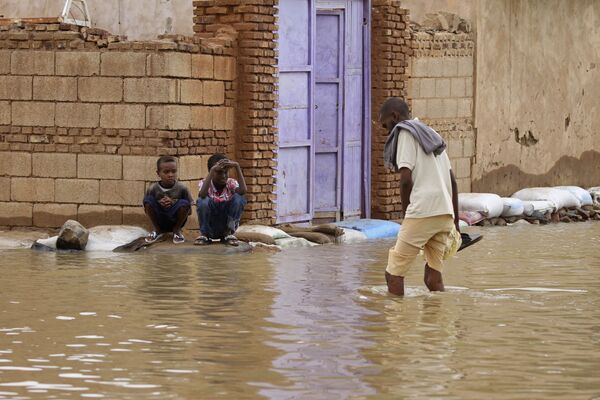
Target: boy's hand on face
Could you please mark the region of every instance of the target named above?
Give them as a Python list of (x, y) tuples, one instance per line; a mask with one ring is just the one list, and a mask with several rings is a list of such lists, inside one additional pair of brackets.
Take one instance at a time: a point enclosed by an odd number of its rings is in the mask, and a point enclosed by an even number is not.
[(226, 168), (235, 168), (239, 166), (239, 163), (235, 161), (229, 160), (225, 160), (227, 161), (224, 166)]
[(219, 161), (211, 168), (210, 173), (211, 175), (225, 168), (227, 168), (226, 164), (230, 161), (226, 159), (223, 159)]

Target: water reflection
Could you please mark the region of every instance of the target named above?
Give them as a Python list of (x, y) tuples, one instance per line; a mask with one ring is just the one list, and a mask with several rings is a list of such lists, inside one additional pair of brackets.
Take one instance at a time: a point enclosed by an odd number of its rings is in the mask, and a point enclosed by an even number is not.
[(377, 369), (361, 355), (361, 349), (375, 344), (364, 338), (364, 316), (371, 313), (355, 301), (356, 289), (361, 283), (361, 267), (365, 260), (358, 249), (346, 248), (344, 252), (332, 251), (331, 246), (312, 250), (315, 255), (307, 259), (302, 251), (291, 251), (274, 256), (274, 264), (281, 266), (275, 271), (274, 288), (279, 293), (274, 300), (271, 320), (285, 325), (272, 331), (277, 335), (271, 345), (283, 351), (283, 355), (274, 360), (273, 365), (277, 371), (290, 378), (291, 384), (285, 391), (280, 388), (266, 388), (260, 393), (273, 398), (346, 398), (352, 395), (369, 395), (377, 392), (363, 380), (363, 374), (373, 373)]
[(503, 399), (557, 398), (589, 399), (600, 394), (600, 333), (600, 223), (484, 230), (486, 239), (448, 264), (445, 280), (450, 292), (431, 295), (422, 284), (422, 269), (414, 269), (407, 277), (407, 296), (403, 299), (387, 296), (382, 275), (389, 242), (295, 250), (273, 255), (259, 253), (236, 256), (110, 255), (44, 254), (21, 251), (2, 251), (0, 305), (0, 398), (81, 398), (160, 399), (231, 398), (311, 399), (350, 398), (479, 399), (483, 397)]

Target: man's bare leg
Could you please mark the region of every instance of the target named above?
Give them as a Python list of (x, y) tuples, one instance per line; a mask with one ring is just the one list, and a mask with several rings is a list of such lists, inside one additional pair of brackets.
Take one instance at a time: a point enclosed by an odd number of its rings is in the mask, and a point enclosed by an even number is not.
[(392, 275), (386, 271), (385, 274), (388, 290), (390, 293), (399, 296), (404, 296), (404, 277)]
[(438, 291), (442, 292), (445, 291), (442, 274), (438, 271), (429, 267), (428, 264), (425, 264), (424, 279), (425, 284), (430, 291)]

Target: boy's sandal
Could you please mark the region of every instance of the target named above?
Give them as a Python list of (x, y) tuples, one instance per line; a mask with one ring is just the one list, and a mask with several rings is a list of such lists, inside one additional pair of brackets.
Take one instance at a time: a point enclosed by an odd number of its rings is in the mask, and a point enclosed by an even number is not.
[(178, 244), (185, 243), (185, 238), (181, 232), (178, 232), (173, 234), (173, 242), (174, 244)]
[(155, 231), (152, 231), (151, 233), (146, 236), (145, 241), (147, 243), (153, 243), (162, 238), (163, 234), (164, 233), (159, 233)]
[(207, 237), (203, 235), (202, 235), (195, 239), (194, 244), (195, 245), (208, 245), (212, 243), (210, 239)]
[(224, 241), (227, 246), (228, 245), (236, 247), (239, 246), (239, 241), (236, 236), (232, 235), (229, 235), (224, 238)]

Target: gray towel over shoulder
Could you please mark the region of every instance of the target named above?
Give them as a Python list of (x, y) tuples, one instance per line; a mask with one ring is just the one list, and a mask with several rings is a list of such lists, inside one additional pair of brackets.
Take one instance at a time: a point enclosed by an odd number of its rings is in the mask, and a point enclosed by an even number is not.
[(386, 141), (384, 149), (384, 165), (388, 168), (398, 171), (396, 159), (397, 155), (398, 137), (401, 130), (404, 129), (411, 133), (421, 146), (426, 154), (433, 154), (437, 156), (443, 153), (447, 146), (441, 136), (433, 129), (424, 123), (418, 120), (406, 120), (397, 124), (390, 133)]

